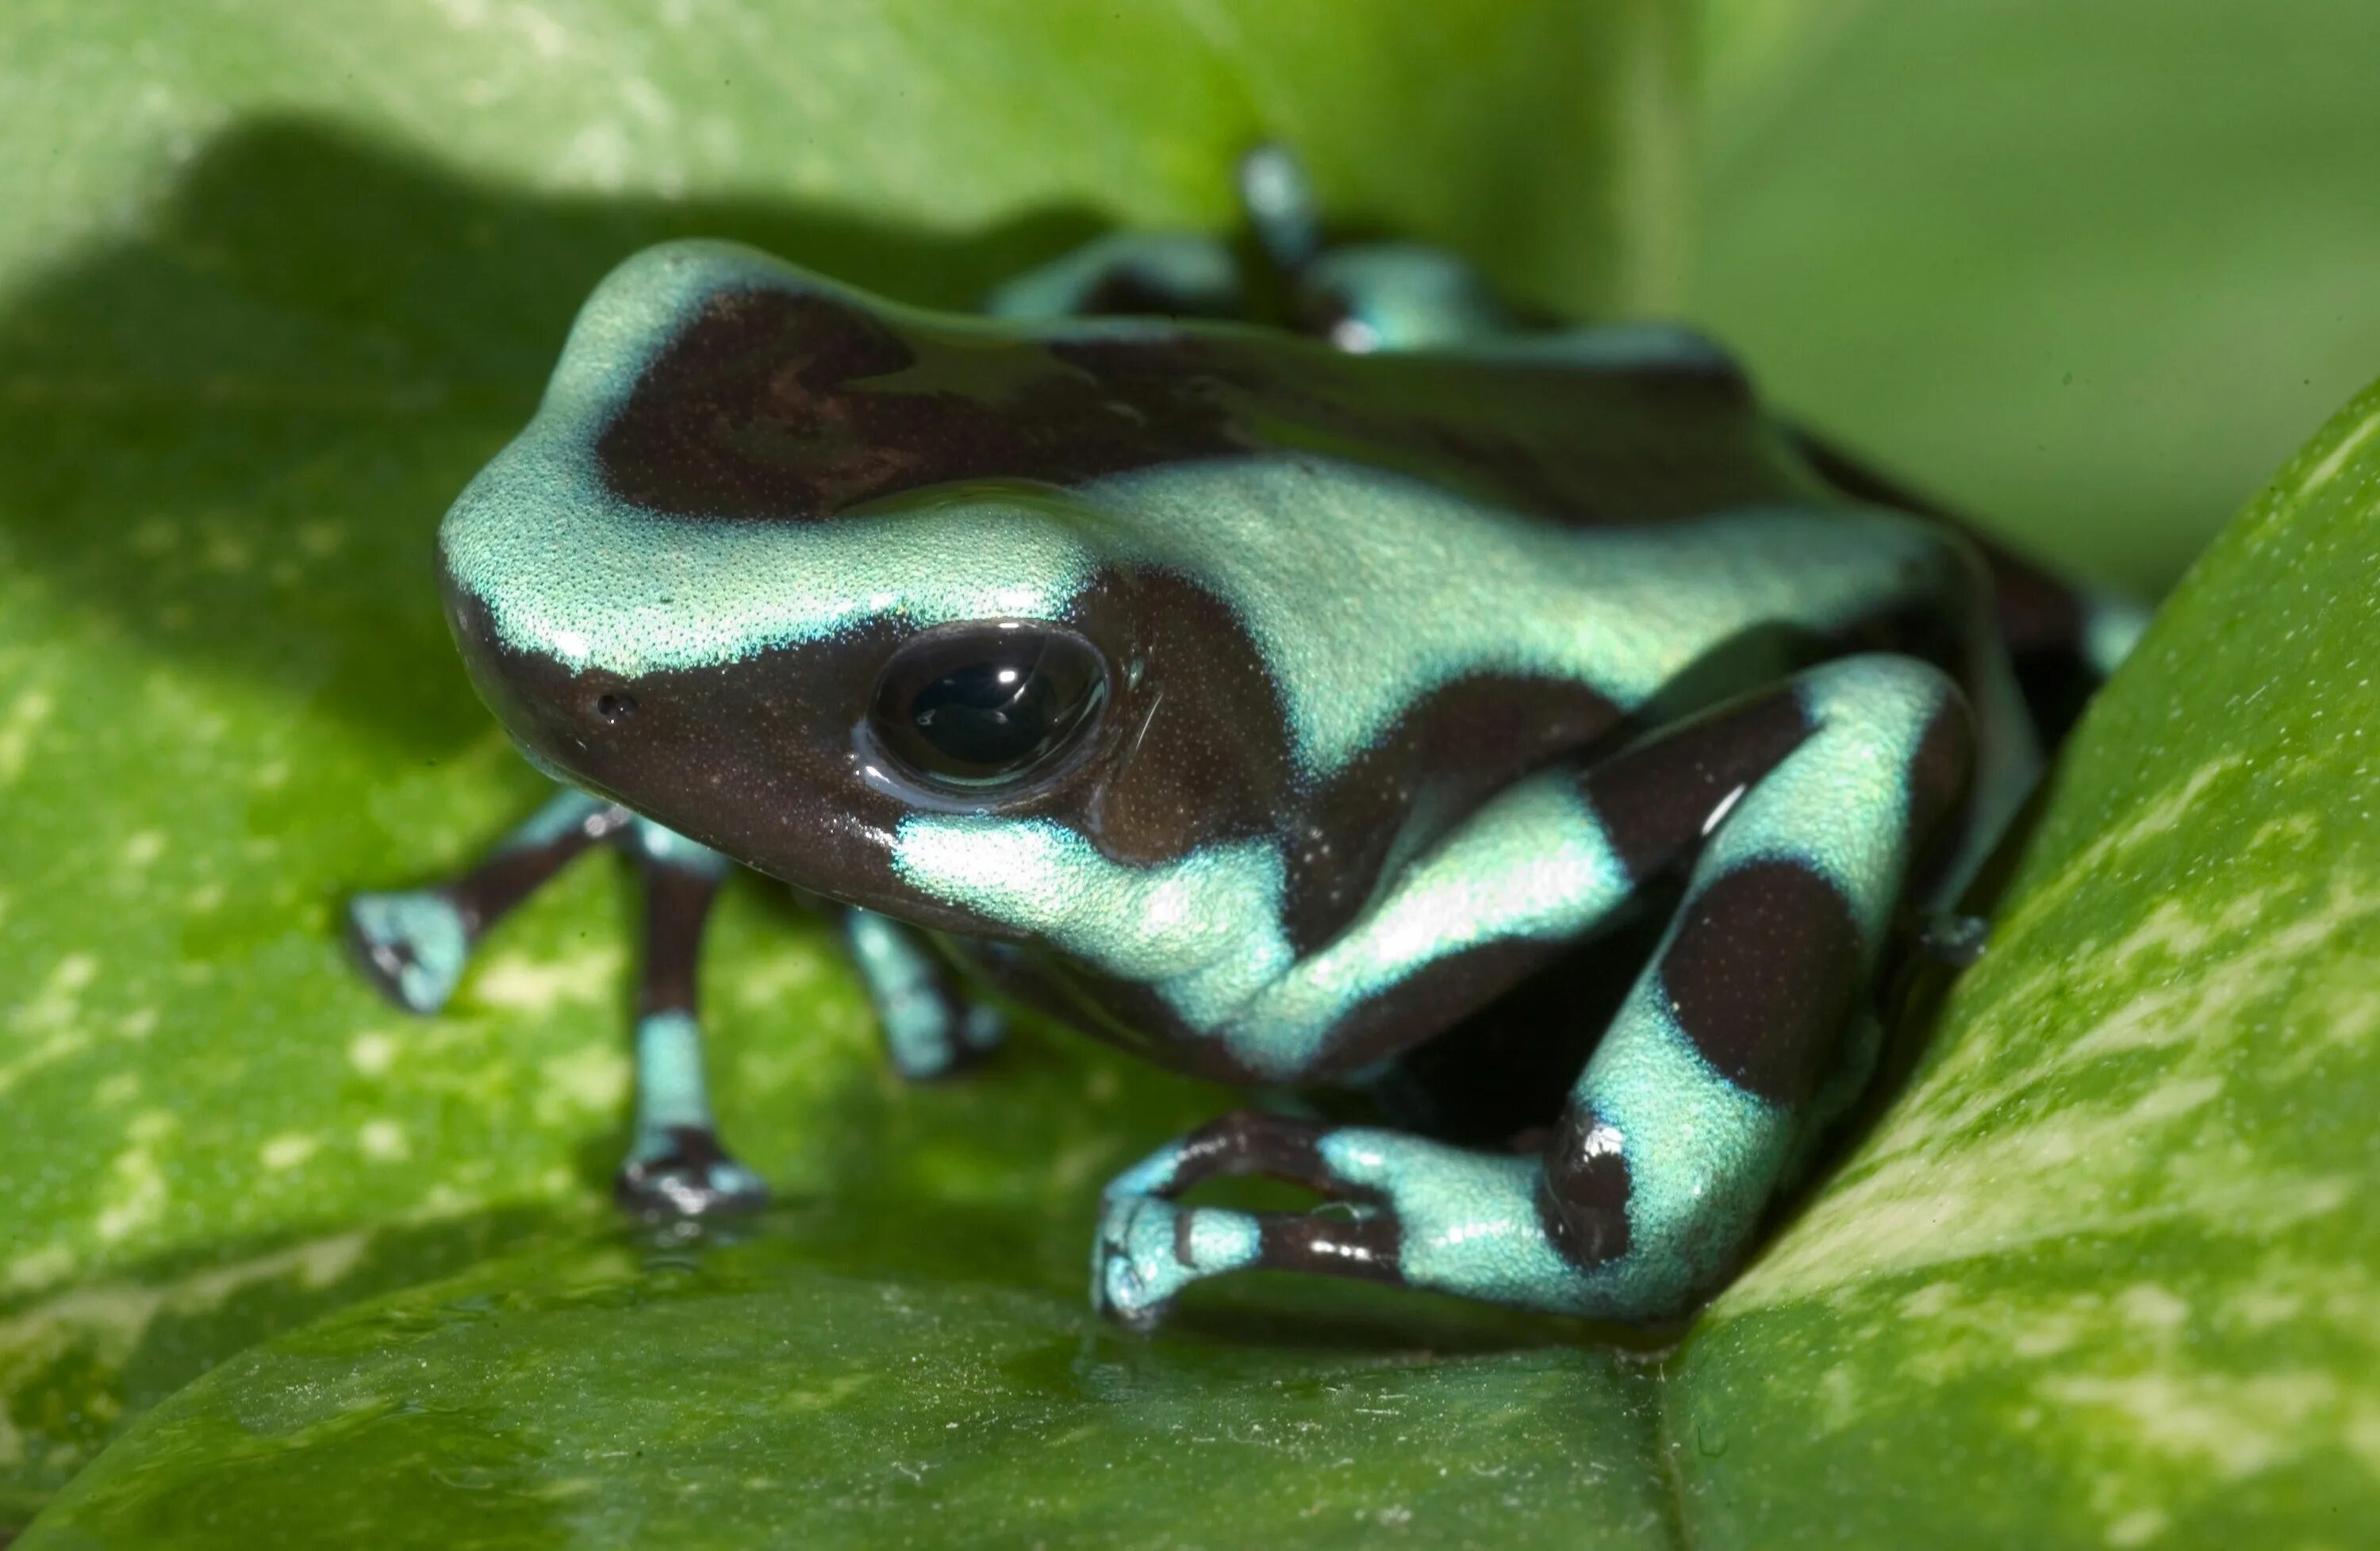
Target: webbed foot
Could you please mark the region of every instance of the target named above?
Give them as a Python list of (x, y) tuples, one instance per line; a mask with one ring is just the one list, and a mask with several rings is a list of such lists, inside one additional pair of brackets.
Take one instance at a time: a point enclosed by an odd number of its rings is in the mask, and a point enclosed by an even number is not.
[(350, 897), (346, 909), (346, 939), (365, 977), (391, 1002), (420, 1016), (435, 1013), (444, 1006), (459, 981), (470, 947), (470, 932), (461, 911), (443, 891), (427, 889), (395, 892), (368, 892)]
[(1155, 1195), (1122, 1193), (1112, 1186), (1104, 1201), (1093, 1253), (1091, 1298), (1097, 1312), (1130, 1328), (1147, 1330), (1160, 1323), (1182, 1290), (1194, 1280), (1256, 1265), (1261, 1250), (1261, 1226), (1256, 1216), (1208, 1206), (1182, 1206)]
[(766, 1204), (769, 1191), (759, 1176), (725, 1151), (715, 1133), (705, 1127), (666, 1127), (644, 1140), (614, 1176), (613, 1193), (621, 1206), (648, 1218), (700, 1217), (753, 1210)]

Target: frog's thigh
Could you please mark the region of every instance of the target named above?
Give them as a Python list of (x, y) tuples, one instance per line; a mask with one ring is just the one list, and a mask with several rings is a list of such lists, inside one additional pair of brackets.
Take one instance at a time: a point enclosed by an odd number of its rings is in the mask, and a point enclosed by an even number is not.
[(916, 930), (878, 913), (854, 907), (844, 912), (843, 927), (846, 944), (867, 987), (882, 1030), (889, 1057), (900, 1075), (918, 1082), (954, 1074), (999, 1048), (1005, 1024), (995, 1005), (965, 997), (953, 987), (950, 974)]
[[(1940, 672), (1905, 658), (1851, 659), (1803, 675), (1792, 693), (1806, 730), (1767, 773), (1704, 816), (1710, 830), (1677, 917), (1576, 1085), (1542, 1157), (1479, 1153), (1375, 1128), (1328, 1128), (1266, 1115), (1237, 1116), (1157, 1154), (1110, 1186), (1094, 1263), (1094, 1299), (1124, 1319), (1151, 1318), (1187, 1280), (1238, 1268), (1275, 1267), (1372, 1277), (1500, 1303), (1622, 1320), (1654, 1320), (1681, 1311), (1730, 1270), (1817, 1117), (1814, 1096), (1866, 978), (1911, 859), (1940, 829), (1965, 784), (1973, 744), (1964, 700)], [(1282, 1218), (1176, 1206), (1168, 1198), (1214, 1172), (1282, 1174), (1356, 1203), (1355, 1212)], [(1650, 820), (1665, 799), (1649, 749), (1633, 771), (1623, 757), (1600, 783), (1607, 799), (1634, 790), (1638, 807), (1605, 813), (1615, 833)]]
[(643, 943), (635, 1044), (635, 1118), (630, 1149), (614, 1181), (615, 1194), (629, 1208), (652, 1215), (688, 1216), (755, 1206), (766, 1196), (761, 1180), (727, 1152), (718, 1135), (706, 1080), (698, 998), (698, 952), (712, 903), (729, 865), (722, 855), (640, 817), (632, 821), (629, 839), (639, 866), (643, 901)]
[[(1673, 726), (1585, 771), (1560, 766), (1518, 782), (1483, 806), (1401, 875), (1394, 888), (1336, 939), (1293, 965), (1250, 1000), (1224, 1034), (1259, 1068), (1284, 1081), (1335, 1077), (1351, 1049), (1376, 1060), (1388, 1029), (1420, 1038), (1442, 1026), (1416, 1010), (1443, 994), (1450, 978), (1486, 973), (1512, 979), (1605, 924), (1649, 878), (1674, 874), (1702, 843), (1725, 804), (1778, 766), (1813, 731), (1800, 694), (1791, 685), (1759, 694)], [(1480, 959), (1477, 950), (1524, 949)], [(1496, 988), (1474, 985), (1469, 1000)]]
[(982, 309), (992, 316), (1018, 320), (1044, 320), (1094, 314), (1146, 314), (1207, 317), (1240, 317), (1245, 312), (1238, 263), (1229, 246), (1211, 237), (1182, 233), (1112, 233), (1002, 284), (986, 297)]
[(469, 952), (490, 927), (591, 845), (616, 834), (630, 821), (626, 809), (573, 789), (562, 788), (468, 871), (452, 878), (410, 891), (360, 893), (346, 902), (346, 936), (368, 979), (392, 1001), (410, 1012), (428, 1015), (442, 1009), (458, 984)]

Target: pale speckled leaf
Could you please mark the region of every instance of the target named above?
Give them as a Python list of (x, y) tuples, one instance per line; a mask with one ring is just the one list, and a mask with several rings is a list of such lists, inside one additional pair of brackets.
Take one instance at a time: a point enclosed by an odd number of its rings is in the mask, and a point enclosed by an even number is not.
[(744, 1242), (663, 1235), (505, 1262), (346, 1314), (225, 1364), (159, 1409), (41, 1518), (23, 1547), (305, 1547), (366, 1540), (396, 1525), (414, 1542), (476, 1547), (1044, 1545), (1198, 1546), (1477, 1545), (1485, 1524), (1501, 1546), (1632, 1547), (1674, 1545), (1670, 1489), (1658, 1467), (1653, 1370), (1556, 1324), (1330, 1292), (1298, 1315), (1298, 1289), (1276, 1289), (1267, 1314), (1212, 1298), (1153, 1339), (1104, 1327), (1084, 1305), (1079, 1264), (1037, 1266), (1035, 1249), (966, 1218), (913, 1217), (908, 1247), (888, 1252), (877, 1226), (835, 1211), (779, 1214)]
[[(1107, 224), (1223, 222), (1234, 155), (1268, 133), (1295, 144), (1337, 212), (1475, 250), (1522, 288), (1572, 307), (1645, 301), (1675, 276), (1678, 49), (1663, 4), (1110, 4), (1105, 0), (480, 0), (122, 5), (11, 0), (0, 19), (0, 1535), (139, 1412), (228, 1353), (361, 1297), (433, 1278), (598, 1220), (623, 1128), (626, 903), (613, 869), (589, 862), (502, 929), (449, 1016), (413, 1022), (380, 1005), (342, 964), (332, 928), (337, 895), (448, 867), (535, 798), (537, 787), (472, 699), (437, 616), (429, 538), (452, 494), (528, 416), (576, 302), (606, 267), (646, 242), (696, 232), (739, 237), (910, 299), (964, 307), (993, 281)], [(899, 1235), (912, 1207), (978, 1210), (1078, 1256), (1100, 1177), (1222, 1099), (1076, 1045), (1030, 1040), (977, 1084), (909, 1093), (886, 1073), (856, 989), (815, 924), (756, 884), (730, 890), (710, 951), (714, 1055), (727, 1131), (789, 1198), (829, 1192)]]
[(1985, 960), (1961, 981), (1906, 1089), (1806, 1212), (1708, 1315), (1674, 1364), (1666, 1400), (1674, 1433), (1703, 1444), (1687, 1478), (1686, 1514), (1718, 1544), (1776, 1545), (1799, 1527), (1826, 1523), (1853, 1543), (1893, 1544), (1924, 1523), (1928, 1545), (2349, 1546), (2380, 1522), (2380, 387), (2347, 407), (2228, 530), (2168, 601), (2141, 648), (2081, 728)]

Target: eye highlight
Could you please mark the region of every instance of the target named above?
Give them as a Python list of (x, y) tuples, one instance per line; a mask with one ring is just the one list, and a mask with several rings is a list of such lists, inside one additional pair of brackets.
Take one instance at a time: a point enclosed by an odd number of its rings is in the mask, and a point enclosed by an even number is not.
[(880, 748), (909, 773), (933, 785), (975, 789), (1010, 784), (1054, 763), (1087, 736), (1107, 695), (1104, 660), (1086, 640), (1060, 627), (1028, 621), (954, 626), (929, 632), (906, 644), (886, 665), (868, 710), (870, 727)]

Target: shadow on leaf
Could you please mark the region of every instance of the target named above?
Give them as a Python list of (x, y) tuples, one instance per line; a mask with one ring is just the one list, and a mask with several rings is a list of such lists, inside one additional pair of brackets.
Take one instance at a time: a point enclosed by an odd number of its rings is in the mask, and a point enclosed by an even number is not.
[(231, 129), (200, 151), (136, 236), (82, 253), (17, 293), (0, 314), (0, 518), (14, 563), (103, 612), (163, 656), (220, 665), (355, 720), (412, 756), (448, 752), (486, 728), (446, 641), (431, 574), (431, 535), (454, 493), (529, 416), (576, 308), (601, 273), (639, 247), (686, 235), (736, 238), (908, 301), (966, 308), (993, 282), (1088, 235), (1088, 218), (1050, 214), (963, 236), (900, 230), (856, 215), (749, 200), (550, 197), (480, 185), (316, 123), (264, 120)]

